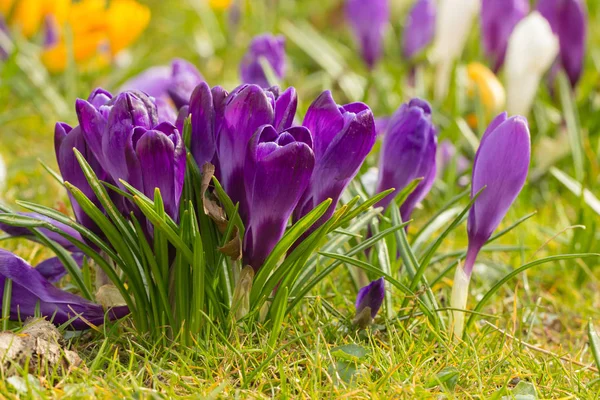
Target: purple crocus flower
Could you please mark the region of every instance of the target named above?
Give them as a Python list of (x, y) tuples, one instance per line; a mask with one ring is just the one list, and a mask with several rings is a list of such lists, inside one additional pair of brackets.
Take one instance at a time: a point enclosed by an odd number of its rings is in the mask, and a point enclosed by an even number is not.
[(409, 60), (419, 53), (432, 42), (435, 34), (436, 14), (436, 6), (434, 0), (417, 0), (409, 13), (405, 24), (403, 36), (403, 50), (404, 56)]
[(476, 258), (481, 248), (496, 229), (521, 190), (525, 182), (528, 172), (530, 160), (530, 136), (527, 121), (524, 117), (518, 116), (508, 118), (506, 113), (502, 113), (493, 120), (484, 134), (474, 160), (471, 192), (472, 196), (485, 187), (483, 191), (476, 200), (469, 213), (468, 226), (469, 245), (464, 269), (468, 276), (471, 272)]
[(543, 17), (547, 19), (553, 31), (559, 37), (560, 53), (560, 63), (568, 76), (572, 86), (574, 87), (578, 81), (582, 72), (585, 53), (587, 30), (587, 15), (584, 2), (580, 0), (539, 0), (537, 9)]
[(342, 106), (337, 105), (329, 91), (325, 91), (310, 105), (302, 124), (312, 132), (316, 164), (309, 185), (300, 200), (292, 217), (296, 221), (307, 214), (326, 199), (330, 198), (334, 201), (321, 219), (313, 226), (314, 230), (333, 215), (337, 204), (343, 191), (358, 172), (360, 167), (376, 141), (376, 132), (373, 114), (367, 105), (360, 103), (352, 103)]
[(149, 68), (142, 72), (138, 75), (130, 79), (121, 86), (120, 91), (125, 91), (138, 90), (154, 98), (158, 108), (159, 118), (159, 122), (174, 122), (177, 115), (177, 110), (182, 107), (189, 104), (191, 94), (195, 87), (200, 83), (204, 81), (203, 77), (193, 64), (183, 59), (174, 59), (169, 66), (157, 66)]
[(517, 23), (527, 15), (529, 11), (529, 0), (483, 0), (481, 11), (481, 19), (482, 41), (485, 52), (492, 62), (494, 72), (498, 71), (504, 62), (509, 37)]
[[(185, 148), (180, 132), (169, 122), (159, 122), (157, 108), (151, 98), (139, 91), (128, 91), (119, 94), (106, 105), (98, 108), (88, 101), (77, 100), (76, 109), (84, 139), (91, 152), (102, 167), (118, 185), (122, 186), (120, 180), (124, 180), (152, 199), (154, 198), (154, 189), (159, 188), (168, 214), (174, 219), (178, 218), (179, 201), (183, 186), (185, 171)], [(126, 213), (131, 210), (131, 204), (122, 210)]]
[[(199, 130), (193, 127), (192, 136), (192, 149), (194, 153), (194, 141), (201, 143), (209, 143), (214, 136), (217, 146), (217, 158), (218, 176), (225, 190), (234, 202), (240, 202), (242, 206), (241, 210), (243, 214), (246, 194), (244, 187), (244, 166), (246, 159), (247, 146), (252, 136), (261, 125), (273, 125), (278, 132), (283, 131), (291, 126), (297, 105), (296, 93), (294, 88), (289, 88), (280, 94), (277, 87), (265, 90), (256, 85), (242, 85), (235, 89), (229, 95), (221, 89), (214, 88), (211, 92), (213, 99), (213, 112), (209, 101), (198, 102), (204, 106), (203, 116), (214, 112), (214, 124), (211, 132), (210, 124), (201, 123)], [(198, 108), (190, 107), (190, 111), (193, 116)], [(200, 154), (197, 150), (194, 155)], [(203, 93), (207, 95), (206, 88)]]
[(12, 289), (10, 319), (15, 320), (24, 320), (29, 317), (33, 317), (38, 307), (41, 315), (52, 319), (53, 324), (60, 325), (81, 314), (81, 318), (77, 318), (71, 323), (71, 327), (78, 330), (90, 328), (86, 320), (95, 325), (100, 325), (104, 323), (106, 314), (109, 319), (118, 319), (130, 313), (127, 307), (114, 307), (106, 313), (102, 306), (66, 291), (61, 290), (55, 287), (36, 269), (32, 267), (23, 259), (5, 250), (0, 250), (0, 297), (4, 296), (5, 279), (12, 279)]
[(286, 64), (285, 61), (285, 38), (280, 35), (276, 36), (269, 34), (264, 34), (254, 37), (243, 59), (240, 64), (240, 75), (243, 83), (255, 84), (265, 88), (270, 87), (273, 82), (269, 83), (260, 61), (262, 57), (270, 66), (276, 77), (281, 80), (284, 77)]
[(408, 103), (402, 105), (392, 117), (384, 136), (381, 155), (377, 193), (391, 188), (395, 188), (394, 194), (386, 197), (377, 204), (382, 207), (387, 208), (397, 194), (415, 179), (424, 178), (401, 206), (400, 210), (403, 221), (407, 221), (417, 203), (421, 201), (428, 193), (435, 180), (436, 172), (436, 153), (437, 143), (436, 130), (431, 120), (431, 109), (428, 103), (419, 99), (413, 99)]
[[(83, 173), (74, 153), (73, 148), (77, 149), (85, 158), (99, 179), (113, 183), (108, 174), (103, 168), (88, 146), (85, 140), (80, 125), (73, 128), (67, 124), (59, 122), (55, 127), (55, 133), (54, 144), (56, 157), (60, 172), (64, 180), (72, 184), (81, 190), (96, 206), (102, 210), (102, 206), (89, 185)], [(69, 191), (69, 196), (75, 216), (78, 222), (98, 235), (101, 231), (88, 215), (83, 211)], [(111, 94), (101, 89), (97, 89), (92, 92), (88, 98), (87, 104), (100, 112), (108, 105), (112, 98)]]
[(389, 20), (389, 7), (388, 0), (346, 0), (346, 15), (360, 48), (363, 59), (369, 68), (372, 69), (381, 57), (383, 52), (383, 41), (386, 26)]
[(246, 195), (246, 206), (244, 246), (244, 264), (250, 265), (256, 270), (260, 268), (276, 244), (283, 235), (288, 221), (300, 197), (308, 185), (315, 161), (312, 146), (311, 133), (304, 127), (293, 127), (279, 133), (271, 125), (264, 125), (257, 130), (248, 144), (244, 175)]
[(358, 293), (355, 306), (356, 308), (356, 317), (354, 322), (363, 328), (369, 325), (376, 316), (383, 302), (385, 295), (385, 282), (383, 278), (378, 279), (373, 281), (366, 286), (360, 289)]
[[(482, 247), (496, 229), (523, 187), (528, 173), (531, 152), (529, 131), (527, 121), (524, 117), (516, 116), (510, 118), (504, 113), (496, 117), (491, 123), (483, 136), (473, 164), (471, 196), (483, 190), (475, 201), (469, 212), (467, 229), (469, 242), (464, 266), (457, 267), (454, 280), (451, 301), (452, 308), (462, 309), (466, 307), (470, 279), (477, 256)], [(464, 324), (464, 312), (454, 312), (454, 333), (457, 338), (461, 338)]]

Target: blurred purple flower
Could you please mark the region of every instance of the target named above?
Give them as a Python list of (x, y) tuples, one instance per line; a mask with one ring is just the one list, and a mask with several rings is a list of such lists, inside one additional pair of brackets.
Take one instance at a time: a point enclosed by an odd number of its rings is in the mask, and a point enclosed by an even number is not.
[(157, 66), (149, 68), (124, 83), (118, 91), (127, 91), (138, 90), (154, 98), (158, 109), (159, 119), (160, 122), (169, 122), (174, 123), (177, 115), (177, 110), (184, 106), (189, 104), (191, 94), (195, 87), (200, 83), (204, 81), (203, 77), (193, 64), (183, 59), (174, 59), (169, 66)]
[(559, 37), (560, 51), (560, 63), (564, 69), (573, 87), (577, 84), (582, 72), (586, 46), (587, 28), (587, 14), (583, 0), (539, 0), (537, 8), (541, 15), (547, 19), (553, 31)]
[(89, 328), (88, 322), (95, 325), (100, 325), (104, 323), (106, 314), (107, 319), (117, 319), (123, 317), (129, 313), (128, 307), (116, 307), (106, 312), (101, 305), (93, 303), (88, 300), (55, 287), (23, 259), (5, 250), (0, 250), (0, 297), (4, 296), (5, 279), (12, 279), (12, 290), (10, 316), (12, 320), (24, 320), (29, 317), (34, 317), (37, 308), (42, 316), (52, 320), (53, 324), (60, 325), (74, 318), (70, 325), (74, 329), (81, 330)]
[(389, 7), (388, 0), (346, 0), (346, 15), (360, 48), (362, 57), (369, 68), (372, 69), (381, 57), (383, 52), (383, 44), (385, 29), (389, 21)]
[(450, 140), (447, 139), (442, 141), (439, 145), (437, 151), (436, 156), (437, 176), (441, 175), (453, 162), (456, 162), (455, 171), (457, 175), (462, 175), (469, 167), (469, 160), (461, 154), (457, 154), (457, 150)]
[(285, 39), (282, 35), (276, 36), (269, 34), (263, 34), (254, 37), (243, 59), (240, 64), (240, 75), (243, 83), (254, 84), (258, 85), (264, 88), (270, 87), (274, 82), (269, 82), (260, 61), (262, 57), (270, 66), (276, 77), (281, 80), (284, 77), (286, 64), (285, 59)]
[(409, 60), (419, 53), (432, 42), (435, 34), (436, 16), (436, 6), (434, 0), (417, 0), (408, 15), (405, 25), (403, 35), (403, 50), (404, 56)]
[(433, 185), (436, 174), (436, 153), (437, 143), (436, 130), (431, 120), (431, 109), (428, 103), (419, 99), (413, 99), (408, 103), (402, 105), (392, 116), (383, 140), (379, 171), (379, 178), (376, 192), (381, 192), (391, 188), (395, 188), (394, 193), (380, 201), (377, 206), (387, 208), (393, 201), (396, 195), (415, 179), (424, 178), (401, 206), (400, 210), (403, 221), (409, 220), (413, 209), (427, 194)]
[(357, 317), (359, 315), (368, 307), (370, 311), (371, 320), (375, 318), (383, 302), (385, 295), (385, 283), (384, 278), (380, 278), (374, 281), (359, 290), (355, 304)]
[(509, 37), (517, 23), (527, 15), (529, 11), (529, 0), (483, 0), (481, 11), (481, 19), (482, 41), (485, 52), (492, 62), (494, 72), (498, 71), (504, 62)]

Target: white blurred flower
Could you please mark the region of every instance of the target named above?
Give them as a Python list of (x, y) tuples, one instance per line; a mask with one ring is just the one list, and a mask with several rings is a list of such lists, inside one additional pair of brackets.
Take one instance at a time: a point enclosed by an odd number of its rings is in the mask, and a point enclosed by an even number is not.
[(506, 56), (505, 69), (507, 96), (507, 111), (512, 115), (516, 114), (525, 115), (529, 113), (541, 79), (551, 66), (559, 52), (559, 42), (546, 19), (535, 11), (518, 23), (509, 39)]
[(447, 95), (452, 69), (455, 61), (460, 57), (470, 32), (474, 19), (478, 14), (481, 4), (481, 0), (438, 0), (438, 6), (435, 35), (432, 56), (434, 62), (437, 66), (436, 74), (435, 93), (436, 100), (440, 101), (444, 99)]

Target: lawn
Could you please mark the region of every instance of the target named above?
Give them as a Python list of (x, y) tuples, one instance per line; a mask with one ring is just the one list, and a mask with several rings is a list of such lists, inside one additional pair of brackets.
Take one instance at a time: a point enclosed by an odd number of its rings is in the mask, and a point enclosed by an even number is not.
[[(13, 210), (24, 211), (22, 201), (37, 203), (73, 217), (68, 191), (49, 171), (59, 171), (54, 145), (55, 122), (78, 125), (75, 102), (100, 86), (116, 95), (127, 80), (150, 67), (169, 64), (174, 57), (192, 62), (210, 87), (220, 86), (230, 91), (240, 84), (240, 64), (254, 35), (268, 32), (285, 37), (286, 68), (283, 78), (267, 66), (266, 78), (284, 88), (295, 87), (299, 104), (293, 125), (300, 125), (314, 99), (328, 89), (338, 105), (364, 101), (378, 122), (416, 96), (431, 103), (431, 120), (436, 129), (439, 162), (442, 142), (453, 143), (456, 153), (439, 171), (429, 194), (416, 205), (406, 231), (399, 220), (403, 191), (387, 212), (368, 206), (338, 226), (333, 223), (375, 195), (369, 181), (387, 145), (389, 130), (381, 134), (342, 195), (335, 216), (321, 229), (313, 247), (286, 247), (280, 254), (259, 263), (283, 275), (267, 281), (268, 273), (253, 273), (254, 285), (244, 293), (242, 265), (216, 250), (237, 234), (250, 234), (237, 221), (253, 211), (238, 207), (211, 182), (211, 190), (227, 217), (222, 230), (197, 207), (186, 209), (175, 223), (184, 246), (165, 233), (170, 224), (127, 225), (141, 242), (150, 236), (151, 258), (177, 267), (185, 263), (185, 245), (196, 254), (194, 225), (203, 236), (200, 254), (212, 254), (231, 282), (218, 275), (197, 294), (198, 286), (169, 274), (171, 282), (156, 282), (156, 294), (149, 288), (148, 320), (157, 324), (143, 329), (146, 319), (139, 297), (132, 296), (133, 315), (80, 330), (59, 326), (64, 348), (79, 354), (79, 365), (51, 364), (29, 356), (21, 363), (3, 359), (0, 371), (0, 398), (361, 398), (600, 399), (600, 339), (595, 332), (600, 328), (600, 195), (600, 30), (600, 3), (590, 0), (584, 5), (587, 22), (583, 72), (573, 89), (563, 70), (553, 76), (544, 69), (530, 110), (526, 114), (531, 141), (531, 160), (526, 182), (474, 265), (464, 316), (468, 322), (463, 337), (452, 336), (451, 325), (458, 314), (451, 299), (457, 264), (462, 269), (469, 241), (467, 225), (474, 158), (486, 128), (497, 114), (513, 105), (489, 104), (483, 88), (473, 77), (472, 62), (492, 67), (481, 43), (482, 28), (478, 14), (457, 60), (451, 64), (448, 95), (440, 97), (434, 88), (440, 76), (431, 45), (410, 60), (403, 54), (404, 29), (412, 0), (390, 0), (381, 58), (372, 70), (366, 66), (345, 16), (343, 0), (238, 0), (227, 10), (203, 0), (139, 0), (151, 10), (151, 20), (139, 38), (107, 62), (69, 63), (62, 72), (49, 72), (40, 58), (41, 35), (27, 39), (15, 29), (6, 36), (13, 51), (0, 65), (1, 204)], [(357, 291), (381, 275), (385, 277), (385, 298), (377, 316), (362, 329), (355, 323)], [(48, 246), (8, 235), (0, 236), (0, 247), (17, 255), (33, 266), (54, 255)], [(55, 286), (83, 296), (77, 277), (97, 296), (92, 263), (86, 264), (80, 274), (63, 276)], [(187, 175), (182, 198), (206, 209), (204, 192), (196, 204), (200, 183)], [(20, 333), (24, 325), (10, 317), (5, 288), (2, 317), (5, 330)], [(158, 301), (162, 283), (181, 330), (166, 321), (171, 312)], [(126, 270), (119, 276), (130, 294), (138, 288)], [(126, 260), (122, 248), (107, 234), (105, 242)], [(302, 221), (293, 216), (280, 245)], [(496, 75), (504, 87), (511, 78), (506, 66)], [(324, 278), (305, 290), (297, 289), (321, 272)], [(238, 298), (247, 299), (250, 311), (239, 315)], [(289, 261), (301, 278), (277, 268)], [(166, 222), (167, 218), (157, 199), (149, 202)], [(273, 284), (269, 291), (258, 288), (256, 282)], [(495, 195), (501, 199), (508, 187)]]

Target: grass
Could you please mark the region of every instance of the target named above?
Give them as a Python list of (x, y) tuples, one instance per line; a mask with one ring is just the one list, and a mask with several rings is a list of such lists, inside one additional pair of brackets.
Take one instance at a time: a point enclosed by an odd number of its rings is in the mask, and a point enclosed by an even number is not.
[[(253, 331), (242, 325), (226, 342), (216, 336), (188, 347), (169, 343), (165, 349), (134, 333), (130, 320), (69, 338), (69, 347), (79, 353), (87, 367), (70, 370), (65, 376), (53, 372), (20, 370), (25, 388), (0, 378), (0, 395), (9, 398), (111, 398), (115, 397), (166, 398), (182, 397), (211, 398), (470, 398), (489, 399), (510, 396), (519, 380), (532, 384), (539, 398), (573, 398), (592, 399), (600, 397), (600, 387), (587, 334), (588, 319), (600, 327), (600, 284), (597, 259), (561, 261), (536, 267), (507, 283), (491, 300), (475, 324), (464, 342), (455, 343), (433, 329), (426, 317), (417, 314), (413, 301), (402, 311), (397, 299), (392, 314), (410, 315), (401, 320), (379, 318), (371, 331), (355, 332), (348, 323), (353, 317), (356, 290), (348, 270), (353, 267), (339, 268), (305, 299), (290, 318), (285, 319), (275, 351), (268, 346), (270, 333), (264, 327)], [(131, 51), (133, 62), (124, 68), (76, 74), (66, 73), (46, 82), (70, 106), (76, 96), (85, 97), (91, 88), (101, 85), (114, 90), (125, 79), (151, 65), (167, 63), (174, 55), (194, 61), (211, 85), (220, 84), (229, 89), (238, 84), (237, 65), (251, 36), (268, 30), (286, 34), (290, 65), (285, 84), (297, 87), (302, 113), (321, 90), (332, 89), (338, 103), (364, 99), (378, 115), (387, 115), (414, 94), (406, 84), (407, 65), (398, 54), (404, 1), (395, 2), (393, 28), (387, 33), (386, 58), (371, 76), (362, 65), (340, 15), (340, 0), (310, 0), (252, 1), (239, 27), (226, 30), (226, 16), (198, 10), (187, 1), (165, 2), (152, 0), (153, 24)], [(516, 250), (481, 254), (471, 285), (470, 308), (504, 275), (527, 262), (547, 256), (575, 252), (599, 252), (597, 227), (599, 215), (548, 172), (550, 166), (562, 170), (598, 197), (600, 162), (598, 152), (600, 54), (599, 5), (590, 0), (587, 5), (591, 19), (585, 72), (572, 103), (560, 97), (554, 98), (542, 87), (530, 120), (534, 153), (531, 178), (499, 229), (536, 210), (538, 214), (494, 244), (516, 246)], [(9, 61), (0, 71), (0, 153), (7, 167), (7, 182), (0, 196), (8, 205), (19, 199), (39, 202), (68, 212), (66, 192), (45, 173), (38, 159), (54, 167), (53, 125), (56, 120), (75, 122), (73, 106), (64, 115), (16, 63)], [(473, 156), (472, 138), (482, 135), (477, 129), (469, 133), (461, 122), (469, 108), (456, 100), (454, 86), (447, 102), (434, 105), (434, 116), (440, 128), (440, 139), (450, 138), (466, 156)], [(463, 190), (451, 176), (439, 180), (421, 208), (415, 211), (408, 237), (411, 244), (421, 225), (452, 197)], [(26, 242), (10, 240), (0, 244), (35, 264), (49, 255), (45, 250)], [(448, 236), (437, 255), (466, 248), (465, 224)], [(449, 305), (452, 272), (431, 287), (441, 308)], [(462, 61), (483, 61), (475, 27)], [(426, 273), (428, 280), (456, 260), (452, 257), (433, 263)], [(428, 97), (432, 69), (424, 63), (424, 86), (414, 91)], [(577, 143), (577, 159), (561, 149), (570, 142)], [(568, 139), (564, 140), (563, 114), (568, 116)], [(375, 150), (364, 167), (376, 164)], [(27, 373), (41, 377), (29, 381)], [(425, 241), (433, 242), (440, 230)], [(318, 50), (328, 48), (327, 58)]]

